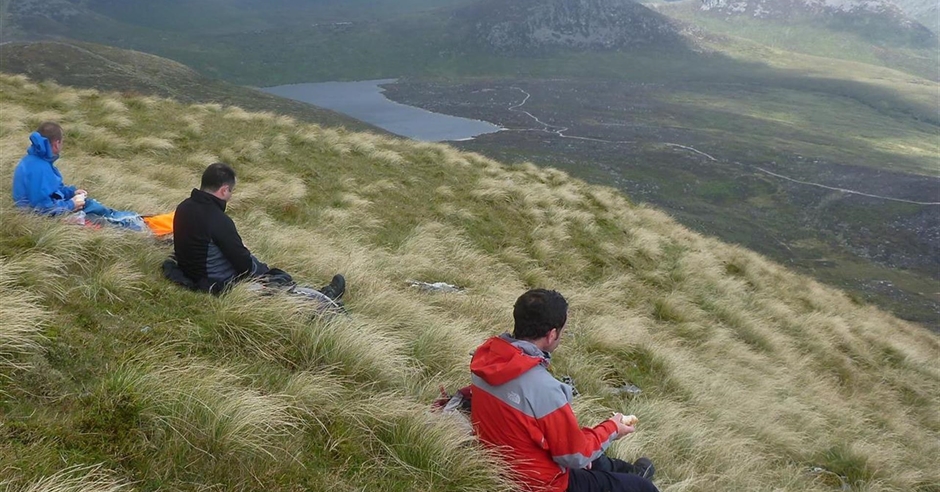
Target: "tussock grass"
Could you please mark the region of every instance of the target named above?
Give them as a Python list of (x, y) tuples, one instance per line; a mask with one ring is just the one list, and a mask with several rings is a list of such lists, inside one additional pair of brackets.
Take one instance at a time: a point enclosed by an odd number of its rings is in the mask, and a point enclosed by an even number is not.
[[(564, 341), (553, 360), (555, 374), (572, 376), (581, 394), (574, 402), (584, 424), (592, 424), (617, 409), (640, 416), (640, 432), (615, 444), (610, 454), (629, 459), (645, 454), (657, 462), (657, 485), (668, 491), (754, 490), (823, 491), (845, 488), (862, 491), (930, 490), (939, 482), (940, 430), (940, 342), (935, 334), (868, 307), (737, 246), (727, 245), (684, 229), (658, 210), (634, 204), (612, 189), (587, 185), (561, 172), (525, 164), (511, 167), (443, 145), (409, 142), (298, 123), (292, 119), (215, 105), (185, 106), (163, 99), (96, 94), (0, 75), (0, 193), (9, 194), (10, 179), (37, 119), (62, 119), (68, 136), (60, 165), (65, 177), (108, 205), (150, 213), (167, 212), (190, 193), (206, 164), (227, 159), (239, 172), (239, 185), (228, 209), (253, 253), (316, 288), (338, 271), (347, 275), (349, 316), (320, 317), (305, 303), (284, 295), (260, 296), (241, 285), (219, 298), (183, 291), (161, 279), (159, 265), (172, 248), (143, 235), (80, 228), (13, 210), (9, 200), (0, 201), (0, 371), (0, 466), (9, 487), (39, 486), (39, 490), (106, 490), (126, 484), (149, 490), (510, 490), (497, 459), (476, 445), (455, 422), (426, 411), (440, 383), (451, 389), (467, 384), (469, 353), (487, 337), (511, 329), (511, 304), (526, 287), (550, 287), (565, 293), (572, 307)], [(433, 293), (411, 288), (406, 281), (446, 282), (463, 287), (462, 293)]]
[(29, 111), (24, 107), (13, 103), (9, 103), (4, 106), (2, 113), (0, 111), (0, 136), (4, 136), (8, 134), (22, 131), (25, 125), (25, 121), (28, 117)]
[[(22, 487), (14, 487), (8, 490), (19, 492), (115, 492), (132, 489), (130, 484), (113, 478), (99, 466), (75, 466), (67, 468)], [(5, 485), (1, 481), (0, 485)]]
[(170, 150), (176, 147), (173, 143), (167, 139), (155, 137), (141, 137), (134, 140), (131, 145), (138, 150), (145, 151), (147, 150), (160, 151)]
[(0, 308), (0, 372), (0, 377), (11, 369), (23, 367), (25, 356), (41, 350), (41, 324), (50, 317), (38, 303), (38, 295), (16, 289), (15, 282), (28, 267), (21, 264), (17, 265), (0, 258), (0, 294), (3, 298)]
[(51, 98), (49, 103), (51, 107), (62, 110), (70, 109), (78, 105), (81, 99), (81, 98), (78, 92), (74, 90), (61, 90), (56, 95)]
[(126, 113), (128, 110), (127, 106), (121, 101), (116, 99), (110, 98), (101, 98), (101, 107), (105, 110), (111, 113)]
[(125, 128), (129, 127), (133, 125), (133, 120), (125, 116), (118, 114), (113, 114), (105, 117), (101, 120), (103, 124), (110, 127), (121, 128)]
[[(249, 121), (253, 119), (252, 115), (246, 111), (240, 108), (236, 107), (230, 107), (225, 110), (223, 114), (223, 118), (234, 120), (243, 121)], [(260, 120), (264, 119), (264, 116), (253, 117), (255, 118)]]
[(88, 153), (95, 156), (114, 156), (119, 154), (127, 145), (124, 141), (106, 129), (98, 127), (92, 127), (74, 136), (72, 140), (79, 148)]
[(139, 110), (144, 110), (153, 108), (160, 104), (164, 99), (152, 96), (136, 96), (125, 99), (125, 104), (130, 107)]

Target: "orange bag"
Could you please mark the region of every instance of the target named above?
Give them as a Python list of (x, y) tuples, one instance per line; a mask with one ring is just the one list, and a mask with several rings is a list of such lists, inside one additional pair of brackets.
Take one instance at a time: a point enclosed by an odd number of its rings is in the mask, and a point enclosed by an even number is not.
[(143, 220), (155, 236), (160, 237), (172, 234), (173, 232), (173, 223), (175, 212), (176, 211), (159, 215), (147, 216), (143, 217)]

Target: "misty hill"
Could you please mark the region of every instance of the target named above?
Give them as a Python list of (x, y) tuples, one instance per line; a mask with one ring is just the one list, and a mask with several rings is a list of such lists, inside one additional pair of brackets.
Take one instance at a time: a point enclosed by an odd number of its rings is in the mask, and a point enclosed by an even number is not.
[[(928, 30), (902, 27), (885, 13), (822, 16), (806, 13), (782, 20), (723, 14), (727, 4), (715, 4), (706, 11), (698, 0), (651, 8), (625, 0), (478, 1), (384, 1), (359, 10), (360, 2), (299, 2), (291, 0), (222, 2), (211, 0), (158, 2), (53, 0), (52, 8), (34, 0), (4, 1), (3, 5), (5, 24), (0, 40), (65, 37), (152, 53), (186, 64), (205, 75), (247, 85), (263, 85), (332, 80), (358, 80), (412, 76), (493, 76), (535, 73), (548, 76), (589, 78), (610, 76), (607, 67), (622, 65), (616, 57), (630, 57), (632, 64), (656, 75), (671, 63), (676, 74), (664, 74), (665, 78), (682, 77), (682, 70), (696, 71), (695, 64), (714, 64), (714, 60), (689, 58), (688, 49), (742, 56), (759, 63), (776, 61), (730, 42), (715, 42), (715, 34), (733, 34), (775, 48), (890, 67), (934, 80), (938, 78), (936, 42), (931, 46)], [(576, 53), (604, 54), (612, 58), (590, 63), (576, 60)], [(768, 1), (761, 5), (793, 5), (782, 0)], [(753, 14), (751, 3), (737, 3)], [(539, 67), (525, 66), (526, 61), (539, 62)], [(547, 54), (554, 59), (542, 63)]]
[(158, 32), (199, 35), (207, 34), (214, 35), (275, 29), (288, 25), (312, 25), (321, 23), (370, 21), (417, 12), (442, 8), (460, 4), (465, 0), (183, 0), (144, 1), (135, 0), (3, 0), (2, 4), (13, 23), (23, 27), (25, 32), (32, 36), (58, 36), (73, 37), (92, 27), (97, 27), (99, 32), (85, 32), (86, 36), (133, 35), (132, 29), (144, 29), (136, 35)]
[(865, 36), (874, 41), (908, 45), (916, 47), (936, 47), (937, 36), (922, 24), (906, 15), (903, 10), (890, 0), (702, 0), (700, 10), (725, 17), (745, 17), (756, 19), (772, 20), (785, 23), (810, 22), (827, 25), (833, 28), (856, 32)]
[(263, 92), (208, 78), (177, 62), (150, 54), (89, 43), (60, 41), (6, 43), (0, 47), (0, 64), (7, 73), (21, 73), (37, 80), (49, 80), (78, 87), (170, 97), (183, 102), (231, 104), (258, 111), (272, 111), (293, 116), (304, 121), (382, 133), (381, 129), (335, 112), (290, 100), (276, 97)]
[[(828, 492), (833, 490), (930, 491), (939, 481), (936, 396), (940, 390), (937, 336), (852, 299), (740, 247), (695, 234), (653, 208), (636, 205), (612, 188), (589, 185), (557, 170), (526, 164), (510, 166), (450, 147), (304, 124), (291, 117), (211, 104), (190, 106), (150, 96), (109, 94), (0, 75), (0, 324), (0, 463), (5, 487), (12, 490), (163, 490), (508, 491), (497, 464), (454, 423), (426, 411), (440, 384), (452, 389), (468, 383), (468, 353), (486, 337), (509, 329), (512, 301), (528, 286), (556, 287), (572, 301), (567, 337), (553, 359), (554, 374), (571, 376), (580, 392), (574, 407), (586, 425), (621, 410), (640, 416), (639, 432), (611, 447), (614, 457), (649, 456), (656, 462), (660, 489), (699, 492), (772, 489), (787, 492)], [(111, 205), (148, 212), (167, 211), (188, 194), (206, 164), (220, 158), (235, 165), (241, 181), (228, 209), (254, 253), (311, 284), (342, 270), (348, 276), (347, 318), (314, 318), (306, 307), (281, 296), (258, 296), (241, 286), (221, 298), (185, 291), (162, 279), (158, 266), (172, 248), (143, 235), (78, 227), (13, 210), (9, 195), (10, 174), (32, 129), (44, 118), (62, 121), (69, 135), (60, 165), (66, 178)], [(408, 279), (448, 282), (465, 288), (463, 293), (435, 294), (409, 288)], [(617, 390), (629, 383), (641, 389), (639, 395)]]
[(455, 11), (452, 23), (455, 29), (469, 25), (467, 41), (482, 45), (494, 52), (516, 54), (535, 54), (561, 48), (575, 50), (619, 50), (641, 47), (671, 47), (684, 46), (684, 40), (669, 19), (632, 0), (522, 0), (509, 2), (498, 0), (485, 0)]
[[(857, 77), (851, 72), (862, 74), (876, 67), (886, 67), (936, 82), (940, 80), (940, 48), (936, 35), (922, 25), (904, 16), (893, 4), (882, 2), (858, 3), (848, 2), (834, 3), (770, 0), (763, 2), (721, 2), (703, 3), (697, 0), (686, 0), (677, 2), (648, 4), (656, 10), (690, 27), (688, 31), (700, 46), (733, 56), (779, 66), (795, 52), (822, 58), (812, 64), (818, 72), (831, 71), (834, 78), (850, 81)], [(830, 60), (844, 60), (872, 66), (846, 72), (835, 67), (840, 64)], [(937, 107), (937, 99), (932, 97), (931, 108)]]
[(925, 26), (931, 29), (936, 34), (940, 34), (940, 4), (933, 0), (895, 0), (896, 4), (910, 17), (915, 19)]
[[(269, 2), (220, 2), (212, 0), (159, 2), (94, 0), (90, 1), (55, 0), (51, 7), (42, 2), (22, 0), (6, 3), (7, 28), (3, 40), (64, 37), (153, 53), (180, 61), (206, 75), (253, 84), (348, 78), (344, 75), (317, 75), (324, 71), (360, 72), (350, 78), (378, 78), (411, 74), (460, 58), (484, 56), (491, 53), (520, 55), (568, 49), (578, 51), (685, 47), (685, 42), (666, 17), (630, 0), (479, 1), (437, 1), (381, 2), (366, 9), (356, 7), (362, 2), (299, 2), (288, 0)], [(299, 72), (308, 74), (302, 77), (292, 75)]]

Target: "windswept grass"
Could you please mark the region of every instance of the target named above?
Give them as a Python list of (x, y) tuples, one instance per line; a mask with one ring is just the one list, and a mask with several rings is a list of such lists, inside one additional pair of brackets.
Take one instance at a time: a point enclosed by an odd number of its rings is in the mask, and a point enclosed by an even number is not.
[[(486, 337), (511, 329), (511, 304), (526, 287), (557, 288), (571, 300), (570, 327), (554, 361), (554, 373), (571, 376), (581, 393), (574, 405), (586, 425), (619, 410), (640, 416), (640, 432), (613, 445), (612, 455), (653, 457), (661, 490), (934, 491), (940, 467), (940, 342), (934, 334), (875, 310), (748, 251), (687, 231), (658, 210), (635, 205), (617, 192), (527, 164), (511, 167), (445, 146), (347, 132), (216, 105), (186, 106), (167, 100), (73, 91), (0, 74), (0, 183), (8, 183), (37, 115), (62, 117), (68, 136), (60, 164), (65, 177), (107, 204), (149, 213), (169, 211), (195, 187), (204, 165), (226, 159), (239, 171), (239, 185), (228, 209), (253, 253), (316, 288), (338, 271), (347, 275), (349, 316), (321, 317), (290, 296), (259, 296), (241, 285), (221, 298), (181, 290), (162, 279), (158, 267), (172, 248), (142, 235), (77, 227), (15, 211), (8, 199), (0, 202), (0, 473), (11, 490), (276, 490), (511, 491), (498, 459), (476, 445), (457, 422), (427, 411), (440, 383), (451, 389), (467, 384), (469, 353)], [(430, 293), (409, 287), (408, 280), (452, 282), (461, 293)]]
[(39, 297), (29, 292), (25, 292), (17, 288), (16, 281), (24, 276), (27, 266), (13, 263), (0, 257), (0, 295), (4, 299), (0, 306), (0, 372), (0, 378), (5, 377), (7, 372), (12, 369), (23, 368), (28, 356), (39, 352), (41, 348), (41, 324), (50, 316), (37, 302)]
[[(72, 466), (64, 469), (54, 474), (22, 487), (15, 487), (9, 490), (19, 492), (115, 492), (132, 489), (130, 484), (111, 478), (108, 473), (100, 469), (100, 466)], [(6, 485), (3, 481), (0, 485)]]

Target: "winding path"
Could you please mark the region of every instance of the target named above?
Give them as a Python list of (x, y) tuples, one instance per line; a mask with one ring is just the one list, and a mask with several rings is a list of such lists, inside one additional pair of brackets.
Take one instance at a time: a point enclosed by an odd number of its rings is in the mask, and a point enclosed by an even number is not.
[(760, 167), (756, 167), (756, 169), (766, 174), (782, 179), (804, 185), (817, 187), (845, 193), (858, 195), (873, 198), (885, 200), (912, 204), (932, 206), (933, 205), (940, 205), (940, 202), (926, 202), (903, 199), (871, 194), (843, 188), (829, 186), (817, 183), (802, 181), (769, 171)]
[(566, 135), (563, 133), (570, 128), (548, 124), (542, 121), (537, 117), (525, 110), (519, 109), (530, 99), (531, 95), (526, 91), (518, 87), (511, 87), (511, 89), (517, 90), (523, 93), (525, 97), (521, 103), (515, 104), (508, 107), (510, 111), (522, 113), (533, 119), (537, 123), (544, 127), (540, 129), (506, 129), (509, 131), (539, 131), (553, 134), (563, 138), (614, 144), (628, 144), (637, 143), (634, 141), (620, 141), (601, 139), (589, 137)]
[[(511, 111), (521, 113), (526, 115), (540, 125), (543, 128), (521, 129), (509, 129), (505, 131), (537, 131), (549, 133), (564, 138), (615, 144), (624, 144), (637, 143), (633, 141), (618, 141), (568, 135), (563, 134), (570, 128), (547, 124), (531, 113), (521, 108), (526, 104), (531, 97), (529, 93), (521, 88), (514, 86), (510, 88), (522, 92), (525, 96), (522, 102), (507, 107)], [(756, 166), (757, 170), (771, 176), (806, 186), (812, 186), (835, 191), (878, 199), (920, 205), (931, 206), (940, 205), (940, 202), (927, 202), (903, 199), (871, 194), (843, 188), (829, 186), (818, 183), (803, 181), (769, 171)], [(700, 155), (714, 162), (718, 162), (718, 159), (692, 147), (668, 142), (664, 145), (689, 151)]]

